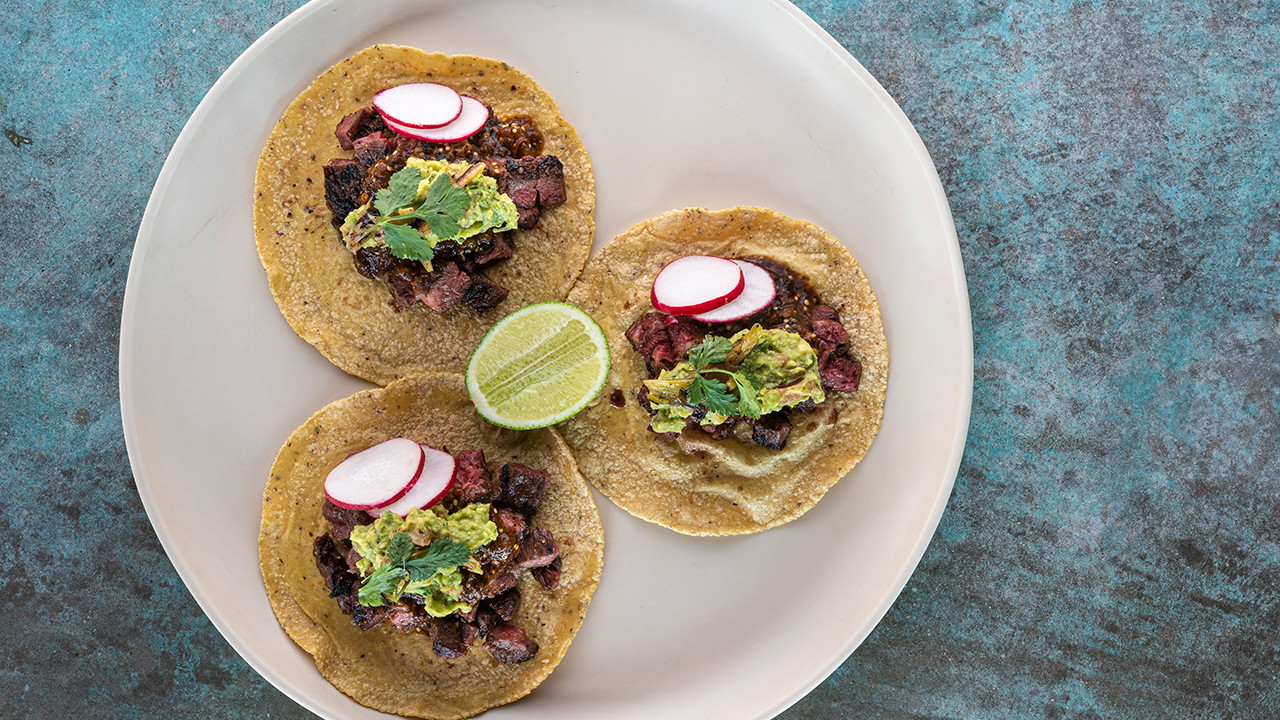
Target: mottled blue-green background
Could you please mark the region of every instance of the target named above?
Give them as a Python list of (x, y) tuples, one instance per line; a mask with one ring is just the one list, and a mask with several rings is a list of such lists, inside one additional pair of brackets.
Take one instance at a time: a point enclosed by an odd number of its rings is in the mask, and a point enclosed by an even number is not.
[[(968, 275), (976, 345), (974, 412), (965, 459), (936, 537), (898, 602), (860, 650), (784, 718), (1274, 718), (1280, 714), (1280, 458), (1280, 188), (1280, 2), (979, 2), (851, 0), (800, 4), (875, 75), (911, 118), (936, 162), (952, 206)], [(152, 533), (131, 480), (122, 437), (116, 388), (116, 344), (128, 259), (146, 200), (171, 143), (205, 91), (242, 50), (297, 2), (0, 1), (0, 398), (0, 718), (304, 718), (310, 715), (264, 682), (224, 642), (190, 598)]]

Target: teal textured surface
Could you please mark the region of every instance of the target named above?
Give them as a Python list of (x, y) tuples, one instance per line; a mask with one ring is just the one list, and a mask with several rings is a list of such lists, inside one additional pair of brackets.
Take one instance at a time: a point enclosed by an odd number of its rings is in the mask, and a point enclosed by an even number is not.
[[(966, 264), (975, 332), (976, 384), (967, 455), (936, 537), (897, 603), (859, 651), (783, 718), (1270, 718), (1280, 700), (1280, 254), (1280, 77), (1280, 7), (1274, 3), (960, 2), (800, 2), (878, 79), (903, 108), (933, 155), (951, 203)], [(9, 623), (0, 644), (0, 717), (311, 717), (246, 666), (205, 619), (160, 549), (133, 487), (121, 433), (116, 378), (118, 327), (129, 253), (148, 196), (170, 145), (206, 90), (245, 47), (298, 3), (0, 2), (6, 26), (0, 50), (0, 192), (5, 202), (0, 303), (0, 451), (4, 453), (0, 611)]]

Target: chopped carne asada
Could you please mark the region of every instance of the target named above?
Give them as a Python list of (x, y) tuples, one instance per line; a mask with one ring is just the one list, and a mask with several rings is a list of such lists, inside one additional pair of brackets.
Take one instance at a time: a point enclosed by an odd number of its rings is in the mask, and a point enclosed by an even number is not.
[(478, 549), (461, 569), (460, 607), (442, 618), (428, 612), (423, 597), (406, 591), (398, 600), (371, 607), (360, 602), (361, 585), (371, 579), (356, 566), (362, 557), (350, 539), (355, 528), (376, 522), (365, 511), (344, 509), (326, 499), (321, 512), (329, 523), (328, 532), (316, 537), (312, 545), (317, 566), (330, 595), (358, 627), (365, 630), (385, 622), (402, 632), (421, 632), (431, 637), (434, 653), (447, 660), (463, 656), (473, 644), (481, 643), (499, 663), (522, 663), (536, 656), (538, 645), (523, 629), (511, 624), (522, 599), (518, 584), (526, 569), (548, 592), (557, 586), (561, 568), (561, 554), (550, 529), (530, 526), (551, 478), (547, 471), (507, 462), (495, 478), (487, 468), (482, 451), (466, 451), (456, 454), (454, 483), (439, 506), (452, 514), (477, 503), (489, 503), (489, 518), (496, 527), (496, 538)]
[[(364, 107), (342, 118), (334, 132), (341, 147), (355, 156), (329, 159), (323, 167), (326, 203), (333, 215), (333, 226), (340, 229), (355, 211), (364, 210), (366, 223), (375, 211), (366, 209), (380, 191), (389, 187), (392, 175), (405, 168), (410, 158), (467, 163), (497, 181), (497, 190), (515, 205), (519, 230), (537, 227), (542, 210), (565, 202), (564, 168), (556, 156), (541, 154), (544, 138), (532, 118), (525, 116), (491, 116), (480, 131), (466, 139), (445, 143), (428, 142), (400, 135), (391, 130), (373, 107)], [(354, 265), (363, 276), (384, 281), (388, 288), (392, 306), (398, 311), (420, 303), (438, 312), (445, 312), (461, 302), (481, 314), (503, 302), (509, 291), (485, 276), (484, 269), (511, 257), (516, 247), (509, 231), (486, 231), (464, 241), (444, 241), (434, 247), (434, 258), (427, 264), (395, 255), (385, 244), (354, 248)]]
[[(852, 392), (858, 389), (862, 363), (850, 355), (850, 337), (835, 309), (822, 303), (807, 278), (780, 262), (766, 257), (751, 256), (741, 258), (769, 271), (778, 292), (769, 305), (749, 316), (728, 323), (708, 323), (684, 316), (674, 316), (655, 311), (644, 314), (633, 323), (625, 333), (632, 346), (644, 359), (651, 381), (663, 382), (678, 365), (688, 369), (691, 350), (718, 336), (724, 338), (740, 337), (750, 332), (781, 330), (799, 337), (816, 355), (816, 369), (822, 390), (828, 392)], [(639, 390), (638, 401), (642, 408), (656, 419), (651, 429), (673, 439), (682, 428), (697, 427), (713, 439), (722, 440), (732, 436), (743, 442), (749, 441), (766, 448), (777, 450), (784, 448), (792, 429), (791, 414), (812, 412), (822, 397), (792, 401), (773, 411), (745, 416), (711, 412), (710, 406), (684, 399), (682, 411), (663, 420), (657, 413), (650, 382)], [(658, 402), (669, 408), (669, 397)]]

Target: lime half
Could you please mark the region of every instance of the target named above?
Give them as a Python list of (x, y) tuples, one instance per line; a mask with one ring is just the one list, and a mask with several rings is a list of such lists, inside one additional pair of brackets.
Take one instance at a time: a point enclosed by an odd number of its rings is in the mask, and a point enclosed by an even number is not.
[(495, 425), (520, 430), (544, 427), (560, 422), (577, 413), (596, 397), (604, 386), (610, 367), (608, 344), (601, 328), (586, 312), (571, 304), (560, 302), (545, 302), (524, 307), (503, 318), (488, 331), (471, 355), (466, 372), (466, 386), (471, 399), (482, 417)]

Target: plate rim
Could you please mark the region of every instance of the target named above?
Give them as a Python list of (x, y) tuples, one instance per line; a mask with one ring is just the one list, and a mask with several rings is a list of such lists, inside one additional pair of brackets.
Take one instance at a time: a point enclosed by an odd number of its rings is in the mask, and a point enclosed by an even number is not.
[(972, 317), (965, 270), (954, 220), (936, 165), (918, 132), (901, 107), (867, 69), (823, 27), (788, 0), (762, 0), (781, 9), (797, 22), (823, 47), (870, 88), (883, 108), (894, 117), (899, 131), (904, 133), (913, 151), (913, 160), (924, 167), (937, 213), (946, 231), (947, 259), (955, 280), (955, 311), (960, 321), (961, 349), (961, 405), (951, 443), (946, 479), (939, 486), (931, 504), (930, 515), (914, 538), (909, 562), (901, 569), (870, 621), (858, 632), (851, 634), (850, 639), (832, 661), (823, 668), (822, 673), (773, 706), (764, 717), (774, 718), (802, 699), (824, 682), (841, 666), (878, 626), (895, 602), (916, 570), (936, 531), (949, 500), (964, 454), (971, 420), (974, 373), (974, 355)]
[[(769, 708), (762, 708), (761, 718), (775, 718), (827, 680), (871, 634), (899, 597), (935, 535), (956, 480), (965, 449), (972, 412), (974, 361), (972, 318), (963, 259), (953, 217), (935, 163), (908, 116), (868, 70), (824, 28), (788, 0), (754, 0), (785, 14), (858, 80), (865, 84), (890, 116), (912, 150), (911, 159), (922, 168), (934, 204), (931, 209), (944, 229), (947, 264), (952, 271), (955, 294), (953, 299), (961, 352), (957, 359), (960, 378), (960, 402), (948, 450), (947, 472), (930, 503), (930, 512), (912, 539), (908, 558), (891, 585), (882, 590), (883, 598), (870, 618), (815, 675)], [(154, 498), (148, 492), (136, 453), (139, 419), (133, 404), (132, 381), (126, 371), (135, 364), (136, 349), (128, 340), (136, 333), (139, 260), (177, 165), (175, 159), (186, 153), (196, 126), (207, 116), (227, 87), (267, 46), (304, 19), (344, 0), (311, 0), (285, 16), (247, 46), (208, 89), (179, 132), (152, 187), (133, 245), (123, 298), (117, 361), (122, 430), (133, 480), (151, 527), (184, 586), (213, 626), (247, 664), (290, 699), (320, 717), (330, 717), (303, 692), (250, 652), (224, 620), (209, 611), (207, 600), (192, 588), (190, 565), (170, 552), (176, 543), (162, 523), (158, 524)]]

